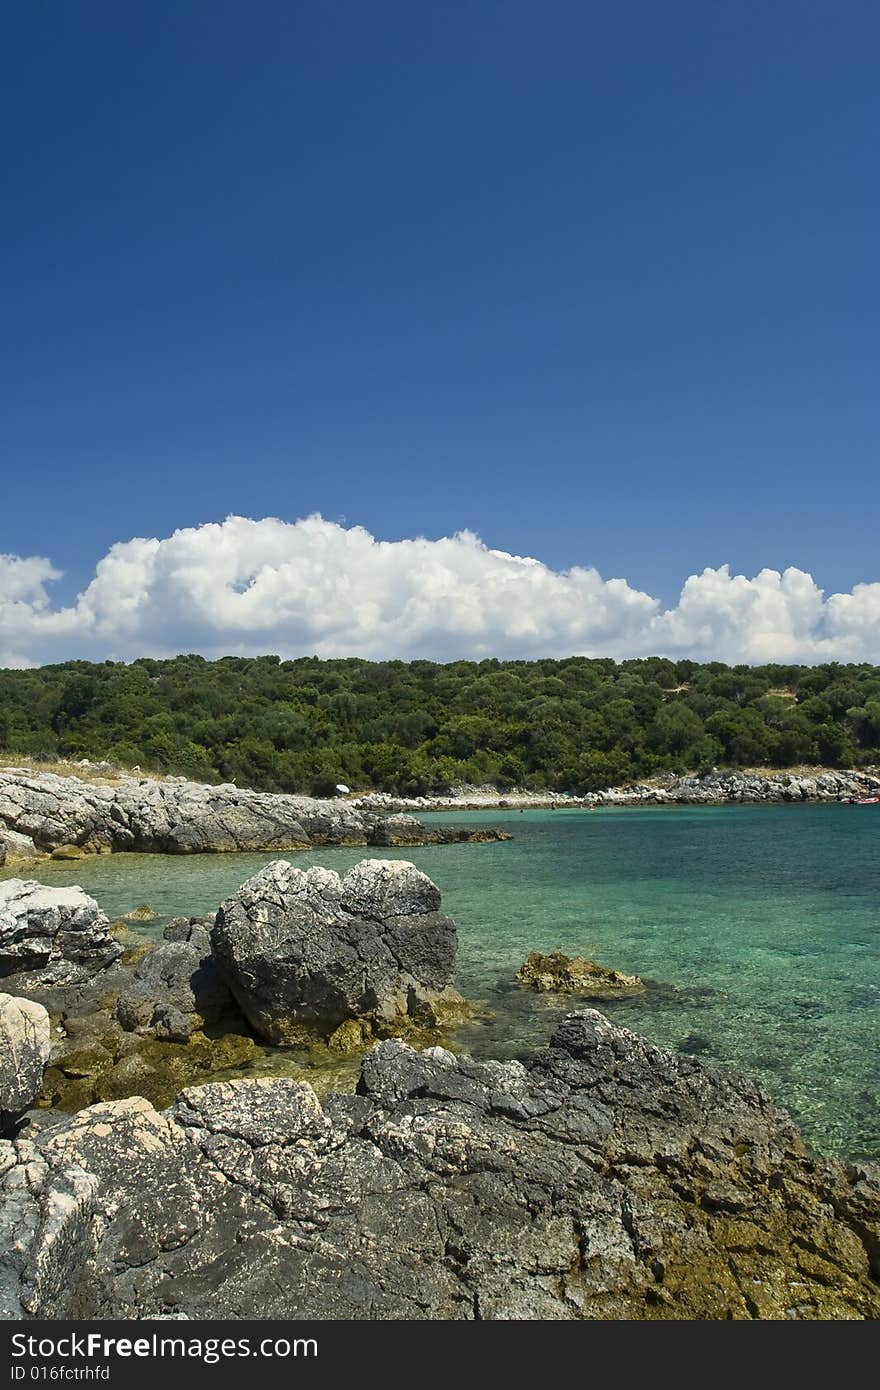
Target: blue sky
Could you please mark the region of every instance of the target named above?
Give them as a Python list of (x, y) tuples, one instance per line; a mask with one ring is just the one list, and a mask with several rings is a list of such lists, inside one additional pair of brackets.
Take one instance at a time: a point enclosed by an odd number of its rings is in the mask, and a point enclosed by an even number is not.
[(216, 3), (32, 3), (7, 12), (0, 75), (5, 165), (0, 270), (3, 309), (0, 552), (47, 556), (66, 577), (50, 586), (53, 604), (72, 601), (112, 543), (239, 515), (294, 520), (316, 511), (387, 541), (475, 530), (489, 546), (540, 559), (555, 571), (587, 565), (673, 604), (687, 575), (728, 562), (736, 573), (798, 566), (829, 593), (878, 578), (878, 87), (880, 8), (851, 0), (553, 3)]

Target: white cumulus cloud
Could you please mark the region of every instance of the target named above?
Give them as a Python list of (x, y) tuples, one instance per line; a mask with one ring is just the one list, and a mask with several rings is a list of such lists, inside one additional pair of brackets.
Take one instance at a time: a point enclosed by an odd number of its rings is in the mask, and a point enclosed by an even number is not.
[(96, 566), (94, 578), (69, 607), (52, 606), (47, 585), (61, 576), (47, 558), (0, 556), (0, 665), (20, 666), (72, 658), (119, 659), (194, 651), (205, 655), (277, 653), (285, 658), (303, 655), (453, 659), (457, 658), (604, 655), (618, 657), (655, 654), (741, 662), (880, 661), (880, 583), (866, 583), (827, 598), (810, 575), (798, 569), (763, 570), (753, 578), (731, 574), (726, 564), (685, 579), (676, 607), (664, 610), (660, 601), (617, 578), (605, 579), (590, 566), (557, 571), (537, 560), (491, 549), (469, 531), (437, 540), (379, 541), (361, 527), (344, 527), (315, 515), (295, 522), (237, 517), (178, 531), (163, 539), (138, 538), (115, 544)]

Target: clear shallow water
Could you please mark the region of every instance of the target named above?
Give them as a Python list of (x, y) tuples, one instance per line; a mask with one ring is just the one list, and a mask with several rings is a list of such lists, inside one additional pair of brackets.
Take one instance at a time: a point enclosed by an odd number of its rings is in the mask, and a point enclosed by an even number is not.
[[(414, 861), (437, 882), (460, 931), (459, 986), (468, 997), (484, 1000), (495, 1015), (460, 1028), (455, 1045), (480, 1055), (516, 1056), (543, 1044), (567, 1005), (511, 987), (511, 976), (530, 950), (563, 949), (657, 982), (646, 997), (601, 1006), (610, 1016), (668, 1046), (697, 1053), (713, 1063), (733, 1064), (760, 1080), (792, 1112), (816, 1146), (854, 1156), (880, 1156), (880, 808), (828, 806), (621, 809), (462, 814), (455, 819), (505, 825), (515, 836), (513, 842), (374, 852)], [(48, 883), (81, 883), (113, 917), (146, 902), (164, 917), (213, 911), (221, 899), (272, 857), (269, 853), (182, 857), (118, 855), (65, 864), (41, 864), (35, 876)], [(371, 851), (323, 849), (291, 856), (297, 864), (322, 863), (341, 872)]]

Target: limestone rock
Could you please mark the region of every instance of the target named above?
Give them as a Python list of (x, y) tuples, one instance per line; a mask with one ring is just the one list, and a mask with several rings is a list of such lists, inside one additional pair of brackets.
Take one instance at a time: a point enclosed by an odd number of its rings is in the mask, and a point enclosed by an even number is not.
[(8, 827), (0, 820), (0, 864), (33, 859), (39, 857), (39, 852), (31, 837), (17, 832)]
[(714, 771), (700, 775), (681, 776), (671, 773), (658, 777), (653, 783), (640, 783), (589, 794), (582, 800), (590, 804), (620, 805), (762, 803), (848, 800), (880, 793), (880, 777), (863, 770), (826, 770), (814, 773), (731, 771)]
[(818, 1158), (805, 1147), (791, 1122), (750, 1082), (656, 1047), (590, 1010), (568, 1017), (544, 1052), (530, 1062), (478, 1062), (435, 1047), (418, 1053), (398, 1040), (383, 1042), (364, 1059), (358, 1094), (317, 1099), (308, 1085), (276, 1077), (187, 1089), (164, 1114), (137, 1097), (97, 1106), (0, 1146), (0, 1300), (6, 1317), (372, 1319), (877, 1319), (880, 1294), (875, 1278), (880, 1191), (876, 1173)]
[(54, 1165), (30, 1142), (0, 1140), (0, 1321), (37, 1317), (65, 1318), (71, 1315), (85, 1265), (94, 1248), (93, 1222), (96, 1212), (94, 1199), (99, 1180), (95, 1174), (84, 1170), (77, 1159), (66, 1165), (63, 1160)]
[(558, 951), (546, 954), (532, 952), (516, 974), (517, 982), (539, 992), (555, 992), (581, 995), (586, 998), (599, 999), (625, 998), (644, 993), (646, 986), (641, 977), (624, 974), (581, 957), (571, 958)]
[(300, 1041), (302, 1025), (315, 1027), (327, 1036), (347, 1019), (368, 1017), (386, 1022), (415, 1015), (437, 1003), (458, 998), (451, 989), (457, 944), (455, 924), (440, 912), (440, 891), (424, 874), (405, 861), (364, 860), (343, 876), (317, 866), (303, 872), (282, 859), (267, 866), (221, 905), (210, 937), (220, 970), (256, 1031), (273, 1043)]
[(203, 957), (211, 953), (210, 930), (213, 925), (215, 914), (202, 917), (177, 917), (168, 922), (163, 930), (163, 938), (167, 941), (181, 941), (191, 943)]
[(47, 1010), (38, 1003), (0, 992), (0, 1133), (5, 1130), (32, 1105), (40, 1091), (45, 1067), (49, 1058), (51, 1046), (51, 1026)]
[(8, 843), (10, 833), (28, 841), (37, 851), (69, 857), (106, 850), (175, 853), (191, 853), (300, 848), (313, 845), (428, 844), (483, 838), (509, 838), (502, 832), (478, 832), (469, 827), (424, 827), (410, 820), (394, 834), (383, 829), (383, 817), (345, 801), (258, 792), (228, 784), (213, 786), (176, 778), (160, 781), (128, 775), (111, 782), (90, 783), (79, 778), (12, 768), (0, 770), (0, 840)]
[(20, 991), (30, 992), (80, 985), (110, 965), (122, 954), (123, 948), (111, 935), (107, 918), (96, 902), (79, 887), (50, 888), (33, 881), (14, 878), (0, 883), (0, 977)]

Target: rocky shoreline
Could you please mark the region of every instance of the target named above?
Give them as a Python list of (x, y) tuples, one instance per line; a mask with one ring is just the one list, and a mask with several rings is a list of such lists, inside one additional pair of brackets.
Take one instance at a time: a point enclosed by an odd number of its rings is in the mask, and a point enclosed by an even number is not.
[[(0, 887), (0, 1049), (0, 1316), (9, 1319), (60, 1318), (580, 1319), (875, 1318), (880, 1316), (880, 1172), (813, 1155), (789, 1118), (749, 1081), (657, 1047), (588, 1008), (569, 1014), (545, 1049), (526, 1062), (476, 1061), (441, 1047), (443, 1019), (465, 1004), (453, 989), (457, 933), (431, 880), (406, 861), (365, 860), (343, 875), (276, 860), (227, 898), (213, 918), (173, 920), (158, 943), (126, 941), (84, 891), (7, 879)], [(261, 1039), (293, 1043), (307, 1036), (317, 1045), (363, 1054), (355, 1093), (319, 1096), (305, 1081), (247, 1073)], [(560, 954), (529, 958), (526, 983), (542, 990), (630, 992), (643, 982)], [(191, 1084), (233, 1065), (239, 1079)]]
[(356, 1094), (318, 1098), (307, 1084), (288, 1080), (242, 1080), (187, 1089), (163, 1112), (138, 1097), (90, 1107), (71, 1119), (56, 1117), (0, 1144), (0, 1315), (6, 1318), (625, 1319), (872, 1319), (880, 1316), (880, 1189), (877, 1172), (815, 1157), (790, 1123), (751, 1083), (662, 1050), (589, 1010), (569, 1015), (546, 1048), (528, 1063), (477, 1062), (436, 1047), (417, 1052), (397, 1039), (381, 1043), (364, 1058)]
[(516, 790), (500, 791), (494, 787), (461, 787), (449, 796), (403, 798), (383, 793), (368, 793), (349, 804), (368, 812), (556, 809), (577, 807), (675, 805), (717, 805), (743, 803), (841, 802), (880, 795), (880, 773), (875, 769), (860, 770), (804, 769), (771, 771), (716, 771), (699, 775), (667, 774), (648, 781), (579, 795)]
[(331, 799), (258, 792), (228, 784), (198, 784), (183, 778), (155, 779), (128, 774), (99, 781), (22, 768), (0, 768), (0, 866), (47, 856), (73, 860), (92, 853), (130, 852), (175, 854), (304, 849), (320, 846), (402, 847), (509, 839), (509, 833), (496, 827), (425, 825), (411, 814), (420, 811), (507, 810), (679, 805), (708, 805), (847, 801), (880, 796), (880, 774), (875, 770), (794, 770), (786, 772), (720, 772), (682, 777), (672, 775), (579, 796), (464, 787), (447, 797), (404, 798), (383, 793)]
[(95, 853), (128, 852), (179, 854), (292, 849), (336, 845), (384, 847), (441, 844), (510, 838), (506, 832), (489, 828), (424, 826), (410, 816), (375, 812), (340, 799), (327, 800), (251, 791), (228, 784), (214, 786), (172, 777), (163, 781), (127, 775), (107, 784), (26, 769), (0, 768), (0, 864), (48, 855), (72, 859)]
[[(226, 899), (213, 916), (172, 919), (159, 941), (137, 936), (123, 921), (112, 925), (97, 902), (77, 886), (52, 888), (16, 877), (0, 882), (0, 980), (9, 1009), (41, 1008), (51, 1021), (50, 1049), (28, 1102), (72, 1111), (94, 1102), (139, 1094), (162, 1106), (184, 1086), (215, 1073), (259, 1065), (264, 1046), (298, 1048), (303, 1058), (321, 1055), (323, 1061), (363, 1052), (375, 1039), (403, 1033), (423, 1041), (438, 1041), (444, 1028), (466, 1016), (469, 1007), (454, 988), (457, 936), (455, 925), (441, 910), (440, 893), (432, 881), (407, 861), (364, 860), (343, 875), (316, 866), (303, 871), (283, 859), (268, 864)], [(28, 1108), (13, 1102), (24, 1090), (18, 1075), (0, 1083), (0, 1109), (8, 1116)], [(11, 1071), (31, 1077), (35, 1067), (21, 1063)]]

